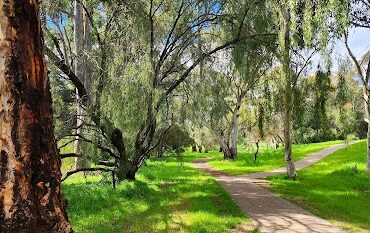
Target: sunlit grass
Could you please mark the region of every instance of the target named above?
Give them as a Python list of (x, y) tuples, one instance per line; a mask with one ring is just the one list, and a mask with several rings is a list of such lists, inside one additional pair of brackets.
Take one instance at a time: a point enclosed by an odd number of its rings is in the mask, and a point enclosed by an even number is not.
[(334, 222), (352, 232), (366, 232), (365, 229), (370, 229), (370, 174), (365, 172), (366, 152), (366, 142), (361, 142), (336, 152), (320, 162), (299, 172), (299, 179), (296, 181), (289, 180), (282, 176), (270, 177), (271, 190), (287, 199), (296, 203), (306, 209), (319, 216)]
[[(255, 151), (249, 151), (244, 147), (239, 147), (239, 152), (236, 161), (224, 160), (222, 154), (220, 153), (208, 162), (214, 169), (230, 174), (235, 175), (246, 174), (270, 170), (281, 167), (285, 166), (284, 161), (284, 148), (282, 147), (275, 149), (268, 149), (265, 147), (260, 149), (257, 158), (256, 163), (254, 163), (254, 155)], [(331, 146), (337, 144), (343, 143), (343, 141), (328, 141), (330, 142), (315, 143), (309, 144), (293, 145), (292, 149), (293, 151), (293, 157), (294, 161), (301, 159), (306, 156), (310, 154), (321, 150)]]
[(101, 176), (84, 178), (78, 175), (67, 180), (63, 185), (63, 189), (69, 202), (68, 209), (70, 220), (75, 231), (82, 233), (152, 232), (228, 232), (242, 224), (252, 225), (240, 208), (234, 203), (230, 197), (217, 183), (211, 176), (201, 173), (193, 168), (185, 161), (191, 161), (195, 156), (185, 156), (180, 160), (174, 157), (149, 161), (137, 176), (137, 180), (133, 182), (124, 182), (118, 185), (114, 191), (109, 183), (100, 182)]

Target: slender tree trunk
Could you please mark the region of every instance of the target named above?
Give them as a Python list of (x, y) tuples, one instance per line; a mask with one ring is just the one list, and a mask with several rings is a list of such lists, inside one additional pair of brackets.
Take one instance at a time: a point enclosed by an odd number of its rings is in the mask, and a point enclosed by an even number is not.
[(238, 130), (239, 126), (238, 122), (239, 118), (241, 103), (241, 98), (238, 98), (237, 102), (233, 115), (233, 126), (230, 138), (230, 147), (231, 159), (236, 159), (237, 155), (237, 151), (238, 135)]
[(193, 144), (192, 147), (192, 152), (196, 152), (197, 151), (196, 144)]
[[(92, 96), (93, 84), (93, 75), (94, 71), (93, 66), (91, 55), (92, 55), (93, 49), (91, 26), (89, 19), (86, 12), (84, 10), (84, 48), (85, 52), (83, 55), (84, 63), (83, 67), (84, 75), (84, 85), (87, 92), (89, 96), (92, 100), (91, 94)], [(87, 0), (85, 0), (85, 5), (88, 6)]]
[[(84, 85), (85, 84), (84, 75), (84, 70), (83, 47), (84, 32), (83, 15), (83, 8), (79, 0), (75, 0), (74, 5), (74, 54), (75, 56), (74, 61), (74, 65), (75, 73), (78, 77), (82, 77)], [(80, 105), (80, 97), (78, 92), (76, 88), (76, 128), (77, 126), (76, 134), (82, 134), (82, 129), (81, 125), (83, 121), (83, 110)], [(75, 160), (75, 165), (76, 169), (87, 167), (87, 159), (83, 157), (77, 157)], [(80, 153), (81, 148), (80, 147), (79, 136), (76, 136), (76, 140), (74, 146), (74, 153)]]
[(61, 233), (72, 232), (66, 213), (66, 202), (60, 190), (61, 176), (60, 168), (61, 164), (54, 135), (52, 111), (52, 103), (46, 66), (44, 62), (42, 33), (39, 18), (39, 12), (38, 1), (34, 0), (25, 1), (15, 0), (8, 0), (0, 2), (0, 96), (1, 100), (0, 109), (0, 225), (0, 232), (9, 233), (47, 233), (54, 232)]
[(367, 168), (367, 172), (370, 172), (370, 115), (369, 98), (369, 94), (370, 94), (365, 85), (363, 88), (364, 103), (365, 109), (365, 113), (367, 125), (368, 126), (367, 133)]
[(370, 93), (369, 88), (370, 88), (369, 84), (370, 76), (370, 61), (369, 59), (368, 63), (365, 80), (366, 85), (364, 85), (364, 97), (366, 116), (368, 125), (367, 138), (367, 172), (369, 172), (370, 174), (370, 106), (369, 97)]
[(198, 152), (201, 153), (202, 153), (203, 146), (201, 145), (203, 144), (198, 144)]
[(291, 47), (290, 38), (290, 14), (288, 10), (283, 10), (284, 22), (284, 34), (283, 57), (283, 67), (285, 78), (285, 101), (284, 124), (284, 135), (285, 155), (284, 155), (287, 171), (288, 177), (295, 178), (297, 174), (292, 158), (292, 149), (291, 147), (292, 143), (291, 139), (292, 109), (292, 76), (290, 64), (290, 45)]

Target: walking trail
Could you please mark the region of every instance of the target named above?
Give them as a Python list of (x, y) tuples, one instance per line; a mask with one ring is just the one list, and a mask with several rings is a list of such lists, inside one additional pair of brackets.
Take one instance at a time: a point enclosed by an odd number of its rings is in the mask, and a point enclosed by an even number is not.
[[(237, 176), (232, 176), (215, 170), (207, 164), (207, 159), (202, 159), (193, 162), (193, 166), (208, 173), (212, 174), (221, 185), (232, 197), (249, 217), (252, 219), (254, 226), (258, 228), (262, 233), (303, 233), (307, 232), (322, 233), (339, 233), (346, 232), (325, 220), (316, 216), (292, 203), (278, 196), (258, 185), (261, 181), (261, 179), (278, 174), (282, 174), (286, 173), (286, 168), (281, 168), (269, 171)], [(296, 162), (295, 165), (298, 170), (309, 166), (328, 156), (338, 150), (346, 147), (353, 143), (347, 143), (333, 146), (310, 155), (303, 159)]]

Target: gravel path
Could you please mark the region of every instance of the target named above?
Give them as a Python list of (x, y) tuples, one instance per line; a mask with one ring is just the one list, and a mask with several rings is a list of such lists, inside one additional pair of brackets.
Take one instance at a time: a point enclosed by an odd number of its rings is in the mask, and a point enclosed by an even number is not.
[[(233, 198), (243, 210), (252, 220), (255, 226), (263, 233), (303, 233), (307, 232), (322, 233), (334, 233), (345, 232), (327, 221), (314, 215), (292, 203), (276, 195), (260, 186), (262, 179), (273, 175), (286, 173), (285, 167), (269, 171), (238, 176), (233, 176), (214, 170), (206, 163), (207, 159), (193, 161), (193, 166), (205, 172), (212, 174), (221, 185)], [(350, 144), (344, 144), (336, 145), (313, 154), (295, 163), (297, 169), (301, 169), (311, 165), (340, 149), (347, 147)]]

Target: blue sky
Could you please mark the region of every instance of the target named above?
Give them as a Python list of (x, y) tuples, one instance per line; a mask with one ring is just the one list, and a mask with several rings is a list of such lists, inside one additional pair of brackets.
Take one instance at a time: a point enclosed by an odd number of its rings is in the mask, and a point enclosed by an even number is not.
[[(370, 29), (362, 28), (354, 28), (350, 30), (349, 39), (349, 45), (352, 50), (358, 59), (360, 59), (366, 52), (370, 50)], [(338, 59), (343, 59), (346, 57), (348, 57), (348, 53), (346, 49), (343, 41), (339, 40), (335, 42), (335, 44), (332, 56), (333, 60), (333, 65), (334, 65), (333, 69), (336, 70), (337, 68), (337, 63), (336, 65)]]

